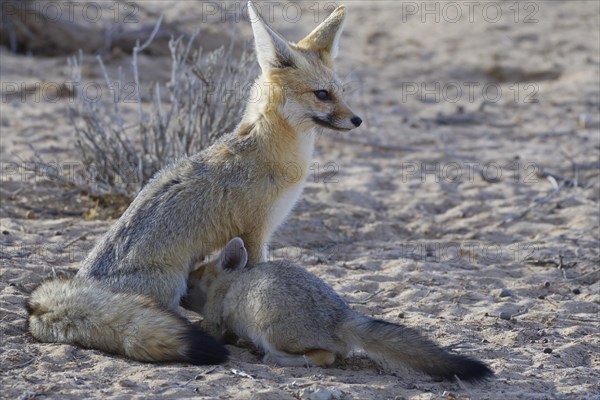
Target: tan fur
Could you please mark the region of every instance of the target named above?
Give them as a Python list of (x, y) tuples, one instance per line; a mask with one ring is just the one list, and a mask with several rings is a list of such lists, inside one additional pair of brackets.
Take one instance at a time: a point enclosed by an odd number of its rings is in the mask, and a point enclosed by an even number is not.
[(299, 47), (318, 51), (323, 58), (325, 63), (329, 66), (333, 66), (333, 59), (337, 53), (337, 46), (346, 18), (346, 10), (344, 6), (340, 6), (335, 9), (325, 22), (298, 43)]
[(325, 350), (309, 350), (304, 354), (309, 360), (309, 365), (314, 365), (322, 367), (326, 367), (332, 365), (335, 361), (335, 354)]
[(265, 352), (264, 361), (286, 366), (298, 366), (309, 365), (326, 366), (332, 364), (336, 357), (346, 357), (352, 350), (360, 349), (376, 360), (395, 367), (404, 364), (436, 377), (449, 378), (456, 376), (465, 380), (480, 380), (492, 375), (492, 371), (483, 363), (467, 357), (447, 352), (412, 329), (400, 325), (372, 319), (355, 312), (324, 282), (301, 267), (286, 261), (266, 262), (244, 268), (243, 243), (239, 238), (235, 238), (223, 250), (232, 255), (204, 265), (190, 275), (187, 302), (188, 307), (204, 316), (202, 327), (218, 338), (229, 333), (250, 341)]
[(192, 327), (180, 317), (172, 312), (160, 309), (151, 299), (141, 295), (125, 293), (115, 293), (98, 283), (76, 279), (61, 279), (45, 282), (31, 294), (28, 305), (30, 314), (29, 323), (29, 330), (34, 337), (43, 342), (73, 343), (83, 347), (103, 350), (111, 353), (120, 354), (136, 360), (150, 362), (163, 361), (186, 361), (190, 350), (189, 334)]
[[(256, 83), (262, 90), (260, 101), (249, 103), (239, 126), (203, 152), (182, 159), (161, 171), (145, 186), (122, 216), (103, 237), (84, 261), (73, 283), (45, 283), (36, 291), (30, 318), (30, 333), (39, 340), (72, 343), (119, 353), (138, 359), (171, 360), (170, 354), (186, 354), (186, 360), (198, 356), (195, 362), (202, 362), (202, 344), (214, 345), (194, 332), (196, 347), (177, 340), (164, 342), (172, 349), (162, 352), (149, 345), (144, 346), (154, 352), (150, 357), (141, 356), (140, 350), (131, 350), (123, 341), (131, 336), (129, 327), (122, 334), (114, 333), (123, 327), (119, 312), (133, 320), (137, 312), (141, 319), (134, 324), (140, 333), (139, 340), (153, 341), (144, 329), (163, 329), (172, 315), (162, 313), (161, 308), (176, 312), (187, 285), (188, 274), (196, 263), (224, 246), (231, 237), (240, 236), (246, 242), (249, 263), (254, 264), (266, 260), (265, 243), (290, 212), (302, 192), (313, 150), (315, 131), (324, 124), (331, 129), (348, 130), (360, 124), (344, 102), (338, 89), (331, 88), (335, 99), (326, 102), (317, 99), (315, 91), (327, 88), (338, 81), (321, 48), (300, 47), (288, 42), (268, 26), (249, 2), (254, 17), (252, 23), (261, 71)], [(157, 337), (178, 336), (170, 328), (156, 333)], [(214, 361), (226, 352), (222, 347), (205, 360)], [(332, 36), (328, 21), (324, 32), (333, 42), (340, 34)], [(71, 301), (63, 302), (59, 298), (64, 289), (69, 293)], [(103, 298), (103, 307), (96, 306), (94, 295)], [(299, 173), (291, 179), (288, 173), (290, 166)], [(179, 330), (185, 330), (185, 321), (179, 321)], [(320, 27), (310, 35), (318, 38)], [(77, 320), (94, 322), (71, 324)], [(75, 299), (77, 294), (83, 296), (78, 303)]]

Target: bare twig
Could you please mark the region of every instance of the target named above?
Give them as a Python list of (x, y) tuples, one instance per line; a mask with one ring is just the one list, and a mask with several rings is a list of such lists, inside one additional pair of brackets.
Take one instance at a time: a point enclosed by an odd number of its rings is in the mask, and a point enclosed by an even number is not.
[(70, 246), (76, 242), (81, 240), (85, 238), (86, 236), (87, 235), (83, 234), (72, 240), (63, 245), (60, 251), (62, 251)]
[(382, 289), (368, 296), (362, 300), (348, 301), (347, 302), (347, 303), (352, 304), (365, 304), (367, 303), (376, 296), (384, 291), (384, 289)]

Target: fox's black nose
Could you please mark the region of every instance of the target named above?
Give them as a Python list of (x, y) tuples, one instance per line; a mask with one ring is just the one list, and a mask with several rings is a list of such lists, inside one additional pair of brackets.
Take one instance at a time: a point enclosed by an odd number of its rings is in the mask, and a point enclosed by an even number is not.
[(351, 119), (351, 122), (357, 127), (361, 126), (362, 120), (360, 117), (356, 116), (355, 116)]

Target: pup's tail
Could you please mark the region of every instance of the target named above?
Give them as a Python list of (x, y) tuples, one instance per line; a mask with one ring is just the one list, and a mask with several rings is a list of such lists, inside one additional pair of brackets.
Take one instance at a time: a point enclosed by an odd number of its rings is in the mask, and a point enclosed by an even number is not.
[(417, 370), (424, 372), (433, 377), (444, 379), (451, 379), (455, 376), (462, 380), (469, 381), (481, 381), (493, 376), (493, 371), (483, 362), (464, 356), (447, 352), (428, 339), (419, 334), (416, 330), (384, 321), (372, 319), (361, 315), (353, 314), (340, 327), (338, 335), (349, 344), (362, 349), (373, 358), (396, 364), (403, 363)]
[(216, 364), (226, 361), (228, 353), (224, 346), (212, 337), (193, 326), (183, 318), (170, 311), (161, 308), (152, 300), (142, 295), (114, 292), (98, 283), (74, 278), (76, 279), (57, 279), (44, 282), (33, 291), (28, 301), (27, 308), (29, 314), (28, 327), (30, 334), (40, 341), (45, 342), (67, 343), (126, 356), (133, 359), (146, 362), (186, 362), (194, 364)]

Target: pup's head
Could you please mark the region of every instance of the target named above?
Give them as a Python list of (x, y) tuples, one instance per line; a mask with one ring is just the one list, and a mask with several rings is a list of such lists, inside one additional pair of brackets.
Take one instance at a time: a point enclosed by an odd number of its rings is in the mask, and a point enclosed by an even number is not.
[(341, 81), (334, 72), (334, 59), (337, 53), (339, 40), (346, 17), (346, 9), (343, 5), (335, 9), (328, 18), (303, 39), (297, 43), (291, 43), (276, 32), (263, 20), (254, 4), (249, 0), (248, 10), (254, 34), (258, 61), (262, 71), (261, 77), (258, 82), (263, 84), (261, 90), (267, 90), (269, 94), (265, 99), (266, 112), (280, 112), (295, 127), (306, 130), (319, 126), (341, 131), (348, 131), (362, 124), (362, 119), (353, 112), (343, 100), (343, 89)]
[(213, 261), (204, 264), (190, 274), (188, 281), (188, 291), (186, 295), (182, 300), (182, 304), (188, 309), (201, 312), (206, 303), (208, 292), (215, 281), (222, 272), (228, 270), (233, 270), (245, 267), (247, 262), (248, 256), (243, 241), (239, 237), (235, 237), (224, 247), (217, 258)]

